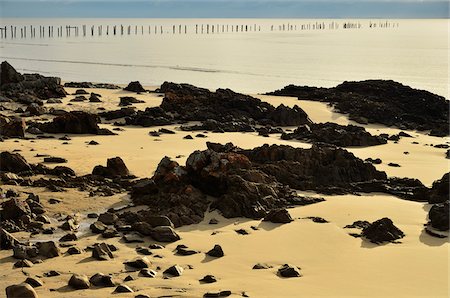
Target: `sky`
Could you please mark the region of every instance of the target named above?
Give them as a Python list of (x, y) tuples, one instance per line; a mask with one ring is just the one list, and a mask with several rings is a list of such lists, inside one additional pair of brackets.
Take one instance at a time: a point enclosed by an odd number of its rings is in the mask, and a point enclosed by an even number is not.
[(55, 17), (120, 18), (248, 18), (449, 18), (449, 0), (443, 0), (129, 0), (14, 0), (0, 0), (0, 17)]

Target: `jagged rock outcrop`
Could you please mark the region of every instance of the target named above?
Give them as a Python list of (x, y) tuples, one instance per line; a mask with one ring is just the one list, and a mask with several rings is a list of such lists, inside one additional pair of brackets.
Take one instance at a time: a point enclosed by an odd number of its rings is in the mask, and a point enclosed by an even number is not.
[(431, 130), (430, 135), (439, 136), (445, 136), (449, 135), (449, 111), (448, 107), (449, 103), (445, 98), (429, 92), (412, 88), (390, 80), (368, 80), (357, 82), (345, 82), (333, 88), (321, 88), (289, 85), (280, 90), (268, 93), (272, 95), (289, 96), (294, 96), (304, 100), (313, 100), (327, 102), (331, 103), (338, 112), (349, 114), (351, 119), (363, 124), (369, 123), (378, 123), (390, 126), (395, 126), (402, 129), (421, 130)]
[(290, 140), (292, 139), (310, 142), (320, 142), (343, 147), (356, 146), (371, 146), (384, 144), (388, 143), (386, 139), (380, 136), (373, 136), (362, 127), (351, 125), (344, 126), (334, 123), (328, 122), (326, 123), (320, 123), (300, 126), (291, 133), (283, 133), (281, 138), (285, 140)]
[(0, 114), (0, 136), (9, 137), (24, 137), (26, 125), (24, 119), (17, 117), (8, 117)]
[(0, 66), (0, 94), (17, 102), (25, 104), (30, 104), (34, 102), (38, 102), (43, 99), (66, 97), (66, 93), (61, 83), (60, 78), (52, 77), (47, 77), (37, 74), (26, 74), (22, 75), (15, 70), (7, 61), (3, 61)]
[(383, 218), (371, 223), (368, 227), (364, 228), (361, 235), (370, 241), (377, 244), (385, 242), (393, 242), (404, 237), (404, 233), (394, 225), (391, 219), (387, 218)]
[(428, 200), (428, 202), (432, 204), (437, 203), (442, 203), (449, 200), (449, 192), (450, 184), (449, 177), (450, 173), (445, 173), (442, 178), (434, 182), (433, 183)]
[(139, 92), (144, 92), (146, 91), (140, 83), (139, 81), (131, 81), (124, 89), (124, 90), (134, 92), (141, 93)]
[(6, 172), (19, 173), (32, 170), (31, 169), (31, 167), (28, 163), (23, 156), (18, 153), (11, 153), (7, 151), (5, 151), (0, 153), (0, 172)]
[(99, 165), (94, 168), (92, 174), (95, 175), (106, 177), (125, 177), (130, 176), (130, 173), (123, 160), (119, 157), (115, 157), (113, 158), (109, 158), (107, 161), (107, 165), (106, 167)]
[[(165, 82), (158, 91), (166, 93), (162, 103), (159, 107), (148, 108), (144, 111), (138, 111), (125, 119), (128, 125), (152, 126), (172, 124), (189, 121), (201, 121), (205, 129), (215, 131), (255, 131), (255, 124), (286, 126), (308, 124), (311, 122), (307, 115), (300, 107), (296, 106), (292, 108), (281, 105), (276, 108), (269, 104), (251, 96), (240, 94), (227, 89), (219, 89), (214, 92), (187, 84), (178, 84)], [(185, 130), (198, 130), (203, 128), (197, 127), (185, 127)]]
[(110, 135), (115, 134), (107, 129), (101, 129), (98, 125), (100, 122), (100, 118), (96, 115), (81, 111), (71, 111), (55, 118), (52, 121), (44, 123), (35, 123), (34, 126), (38, 127), (41, 131), (49, 133), (62, 133), (85, 134)]

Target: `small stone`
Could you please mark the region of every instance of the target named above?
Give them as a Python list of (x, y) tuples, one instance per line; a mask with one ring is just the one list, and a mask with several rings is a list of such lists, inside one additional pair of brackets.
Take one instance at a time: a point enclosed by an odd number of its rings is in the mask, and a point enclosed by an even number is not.
[(22, 268), (26, 267), (28, 268), (33, 266), (33, 264), (30, 260), (25, 259), (17, 261), (14, 265), (15, 268)]
[(53, 270), (52, 270), (43, 274), (45, 275), (43, 276), (48, 277), (53, 277), (62, 275), (57, 271)]
[(220, 245), (215, 245), (214, 248), (207, 252), (206, 254), (212, 257), (217, 257), (215, 258), (223, 257), (224, 255), (224, 253)]
[(255, 270), (268, 269), (273, 267), (265, 263), (258, 263), (256, 264), (251, 268)]
[(181, 276), (183, 272), (183, 268), (178, 265), (173, 265), (164, 271), (164, 275), (165, 274), (176, 277)]
[(131, 261), (124, 262), (124, 264), (134, 268), (142, 269), (143, 268), (149, 268), (151, 264), (151, 263), (148, 258), (144, 256), (145, 257), (139, 257)]
[(201, 279), (198, 281), (205, 283), (212, 283), (217, 282), (217, 279), (212, 275), (207, 275), (205, 276)]
[(82, 253), (82, 249), (81, 249), (77, 247), (73, 246), (74, 247), (70, 247), (67, 251), (67, 252), (69, 255), (80, 254)]
[(65, 235), (59, 239), (60, 242), (64, 242), (75, 241), (78, 239), (75, 233), (69, 233)]
[(119, 285), (119, 287), (118, 285), (114, 291), (116, 293), (130, 293), (134, 291), (128, 286), (126, 285)]
[(157, 274), (157, 272), (153, 270), (146, 268), (144, 268), (140, 270), (140, 275), (144, 277), (153, 278), (155, 278)]

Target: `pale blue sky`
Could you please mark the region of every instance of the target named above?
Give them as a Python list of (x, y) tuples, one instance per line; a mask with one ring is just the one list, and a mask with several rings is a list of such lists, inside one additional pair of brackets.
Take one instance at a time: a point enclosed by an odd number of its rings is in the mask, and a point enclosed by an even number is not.
[(119, 0), (0, 0), (0, 17), (7, 17), (140, 17), (155, 17), (216, 18), (249, 17), (282, 18), (294, 17), (305, 18), (449, 18), (449, 0), (183, 0), (133, 0), (129, 1)]

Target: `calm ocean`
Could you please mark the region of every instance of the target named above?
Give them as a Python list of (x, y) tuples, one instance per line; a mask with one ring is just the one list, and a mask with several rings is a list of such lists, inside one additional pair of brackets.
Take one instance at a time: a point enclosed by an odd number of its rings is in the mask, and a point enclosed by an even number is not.
[[(0, 26), (7, 26), (9, 34), (11, 24), (17, 26), (16, 37), (11, 39), (10, 34), (0, 40), (0, 58), (8, 61), (21, 72), (37, 72), (47, 75), (59, 76), (64, 80), (122, 83), (137, 80), (146, 85), (159, 85), (165, 81), (184, 82), (210, 88), (226, 87), (243, 92), (257, 93), (269, 91), (291, 84), (318, 86), (333, 86), (347, 80), (380, 79), (390, 79), (448, 97), (448, 36), (449, 20), (388, 20), (389, 27), (379, 27), (385, 20), (326, 20), (232, 19), (7, 19), (3, 18)], [(71, 29), (71, 36), (66, 36), (65, 25), (78, 26), (79, 34), (75, 37), (75, 29)], [(36, 37), (30, 38), (29, 25), (36, 27)], [(27, 26), (27, 38), (20, 38), (22, 26)], [(45, 26), (45, 37), (39, 37), (39, 25)], [(56, 37), (58, 26), (63, 26), (63, 37)], [(53, 38), (48, 36), (48, 26), (54, 26)], [(343, 28), (347, 22), (359, 28)], [(82, 25), (86, 25), (86, 36), (83, 36)], [(120, 25), (124, 26), (124, 34), (120, 35)], [(91, 36), (91, 26), (94, 26), (94, 36)], [(113, 35), (113, 26), (117, 26), (115, 35)], [(371, 22), (377, 24), (376, 28), (370, 26)], [(98, 31), (101, 24), (102, 36)]]

